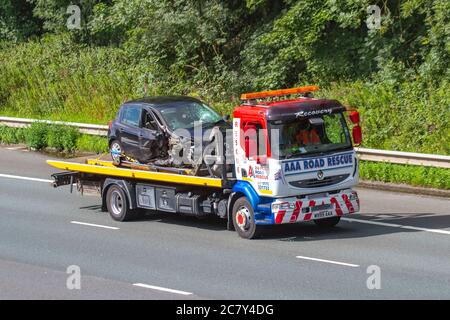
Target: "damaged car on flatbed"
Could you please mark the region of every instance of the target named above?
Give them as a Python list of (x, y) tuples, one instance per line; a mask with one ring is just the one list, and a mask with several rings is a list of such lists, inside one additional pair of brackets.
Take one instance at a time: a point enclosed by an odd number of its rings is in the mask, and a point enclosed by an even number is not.
[[(150, 170), (160, 170), (202, 176), (222, 176), (222, 167), (214, 163), (214, 155), (218, 153), (213, 146), (220, 142), (222, 147), (226, 129), (231, 129), (231, 125), (227, 122), (228, 117), (219, 115), (214, 109), (197, 99), (185, 96), (166, 96), (162, 97), (149, 97), (124, 103), (120, 108), (115, 119), (109, 123), (108, 137), (111, 156), (115, 165), (125, 165), (146, 167)], [(205, 159), (206, 154), (212, 155), (210, 160), (206, 166)], [(199, 140), (194, 139), (198, 131), (202, 135)], [(200, 149), (198, 143), (202, 144)]]
[(75, 185), (82, 193), (90, 187), (101, 193), (102, 209), (108, 211), (114, 220), (125, 221), (137, 218), (143, 212), (161, 212), (185, 214), (197, 216), (215, 215), (226, 220), (228, 229), (235, 229), (242, 238), (251, 239), (262, 233), (264, 226), (313, 221), (319, 226), (328, 228), (337, 224), (342, 216), (357, 213), (360, 207), (358, 193), (351, 188), (359, 182), (359, 163), (354, 146), (361, 144), (362, 138), (359, 113), (334, 100), (313, 98), (311, 92), (319, 90), (317, 86), (300, 87), (242, 94), (240, 104), (234, 108), (231, 123), (207, 105), (196, 99), (188, 97), (151, 97), (124, 103), (120, 108), (115, 120), (111, 122), (108, 136), (113, 161), (87, 159), (85, 163), (49, 160), (48, 164), (66, 171), (53, 174), (54, 186)]

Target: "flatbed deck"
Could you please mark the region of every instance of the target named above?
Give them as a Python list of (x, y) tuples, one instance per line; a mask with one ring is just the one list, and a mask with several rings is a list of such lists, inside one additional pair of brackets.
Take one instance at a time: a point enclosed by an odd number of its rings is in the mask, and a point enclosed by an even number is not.
[(91, 159), (87, 159), (85, 164), (81, 163), (55, 160), (47, 160), (48, 164), (59, 169), (89, 174), (104, 175), (102, 176), (127, 178), (151, 181), (166, 182), (196, 186), (213, 187), (221, 188), (224, 187), (224, 182), (221, 178), (200, 177), (181, 174), (151, 171), (117, 167), (110, 161)]

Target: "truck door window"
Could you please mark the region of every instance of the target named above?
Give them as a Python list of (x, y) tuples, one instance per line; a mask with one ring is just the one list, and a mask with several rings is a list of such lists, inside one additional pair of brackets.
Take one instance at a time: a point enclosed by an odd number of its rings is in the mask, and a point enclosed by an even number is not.
[(139, 127), (141, 114), (141, 108), (138, 106), (126, 106), (123, 112), (121, 123), (132, 126)]
[(246, 158), (251, 159), (255, 159), (261, 157), (266, 157), (266, 130), (263, 129), (261, 123), (250, 122), (246, 122), (243, 127), (244, 133), (244, 142)]

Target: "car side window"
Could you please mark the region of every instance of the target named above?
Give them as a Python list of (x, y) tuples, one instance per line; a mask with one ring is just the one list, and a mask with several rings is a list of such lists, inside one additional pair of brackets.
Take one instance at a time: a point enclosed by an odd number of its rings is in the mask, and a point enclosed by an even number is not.
[(121, 123), (132, 126), (139, 127), (141, 114), (141, 108), (137, 106), (126, 106), (123, 111)]
[(142, 118), (142, 126), (143, 128), (156, 131), (158, 128), (157, 124), (154, 118), (151, 113), (144, 109), (143, 111)]

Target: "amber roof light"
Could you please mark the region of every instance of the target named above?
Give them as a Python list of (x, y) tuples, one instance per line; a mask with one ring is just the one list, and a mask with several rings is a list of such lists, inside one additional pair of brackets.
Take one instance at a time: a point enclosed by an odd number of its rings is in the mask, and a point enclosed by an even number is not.
[(243, 100), (258, 99), (270, 97), (281, 96), (296, 94), (305, 93), (320, 90), (319, 86), (313, 85), (309, 86), (306, 86), (294, 88), (286, 89), (282, 89), (266, 91), (251, 93), (246, 93), (241, 95), (240, 99)]

